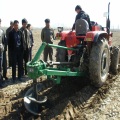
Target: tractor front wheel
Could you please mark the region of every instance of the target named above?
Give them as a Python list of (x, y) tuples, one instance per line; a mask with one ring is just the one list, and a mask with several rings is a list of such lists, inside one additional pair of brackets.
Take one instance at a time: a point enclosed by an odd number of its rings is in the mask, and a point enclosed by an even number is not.
[(108, 76), (109, 67), (110, 61), (110, 57), (109, 46), (107, 40), (104, 38), (99, 38), (98, 42), (97, 43), (93, 43), (92, 49), (90, 55), (89, 70), (91, 82), (95, 87), (101, 87), (104, 83), (106, 80)]

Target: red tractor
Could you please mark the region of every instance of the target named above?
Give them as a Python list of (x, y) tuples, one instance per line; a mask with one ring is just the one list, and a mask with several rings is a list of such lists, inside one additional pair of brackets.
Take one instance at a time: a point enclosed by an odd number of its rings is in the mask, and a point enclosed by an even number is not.
[(108, 9), (108, 17), (107, 21), (106, 28), (104, 28), (96, 23), (97, 22), (91, 21), (92, 29), (92, 31), (89, 30), (89, 26), (86, 20), (82, 19), (77, 20), (75, 26), (75, 31), (71, 32), (67, 31), (63, 31), (63, 29), (62, 27), (58, 27), (59, 34), (58, 32), (57, 35), (57, 36), (60, 41), (58, 45), (61, 46), (65, 46), (69, 48), (72, 48), (70, 47), (77, 49), (77, 51), (67, 50), (58, 48), (57, 50), (56, 59), (59, 62), (69, 62), (74, 63), (71, 67), (72, 70), (75, 71), (75, 69), (79, 68), (79, 71), (83, 72), (87, 72), (90, 77), (91, 82), (94, 86), (99, 87), (103, 85), (107, 78), (110, 69), (113, 74), (117, 74), (119, 62), (119, 47), (112, 47), (111, 42), (112, 44), (112, 35), (113, 35), (110, 31), (109, 9), (110, 4), (109, 2)]
[[(75, 26), (76, 30), (71, 32), (67, 31), (63, 31), (63, 27), (58, 27), (58, 32), (56, 38), (60, 39), (60, 41), (58, 45), (43, 43), (42, 44), (39, 49), (32, 61), (28, 62), (27, 64), (28, 76), (33, 79), (33, 87), (28, 90), (25, 95), (24, 99), (24, 103), (27, 110), (32, 113), (36, 115), (40, 115), (39, 105), (47, 101), (47, 97), (46, 96), (42, 96), (38, 94), (41, 89), (42, 85), (37, 83), (37, 79), (41, 76), (46, 75), (48, 79), (54, 81), (54, 83), (59, 84), (61, 83), (61, 79), (62, 77), (71, 76), (77, 77), (78, 76), (86, 77), (87, 75), (90, 79), (92, 84), (96, 87), (101, 87), (105, 82), (108, 76), (110, 70), (113, 74), (117, 74), (119, 63), (119, 47), (112, 47), (111, 42), (112, 38), (112, 34), (110, 31), (109, 9), (110, 4), (108, 6), (108, 16), (106, 28), (104, 28), (92, 21), (91, 23), (92, 27), (92, 31), (89, 30), (89, 26), (86, 20), (82, 19), (77, 20)], [(57, 48), (56, 61), (57, 62), (47, 62), (47, 63), (42, 60), (38, 60), (45, 47), (46, 46), (50, 46), (56, 48)], [(55, 65), (56, 67), (53, 66)]]

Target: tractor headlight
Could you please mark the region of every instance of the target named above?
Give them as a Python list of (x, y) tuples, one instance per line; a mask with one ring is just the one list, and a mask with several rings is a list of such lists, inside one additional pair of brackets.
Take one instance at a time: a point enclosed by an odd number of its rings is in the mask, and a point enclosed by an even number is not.
[(58, 31), (60, 34), (63, 30), (63, 27), (58, 27)]

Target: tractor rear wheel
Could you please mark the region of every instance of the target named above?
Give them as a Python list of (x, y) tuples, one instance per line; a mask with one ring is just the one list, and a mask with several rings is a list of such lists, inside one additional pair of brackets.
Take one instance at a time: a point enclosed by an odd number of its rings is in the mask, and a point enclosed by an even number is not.
[(89, 70), (91, 82), (95, 87), (101, 87), (104, 83), (106, 80), (108, 76), (109, 67), (110, 61), (110, 57), (109, 46), (107, 40), (104, 38), (99, 38), (98, 42), (97, 43), (93, 43), (92, 49), (90, 55)]
[(120, 53), (119, 54), (120, 50), (119, 48), (114, 46), (112, 49), (111, 60), (111, 64), (110, 69), (111, 71), (115, 76), (118, 72), (118, 70), (119, 66), (118, 68), (119, 64), (120, 60), (119, 61)]
[[(57, 48), (56, 59), (57, 62), (66, 62), (67, 60), (67, 50), (65, 49)], [(59, 42), (58, 45), (61, 46), (66, 46), (66, 42), (63, 40)]]

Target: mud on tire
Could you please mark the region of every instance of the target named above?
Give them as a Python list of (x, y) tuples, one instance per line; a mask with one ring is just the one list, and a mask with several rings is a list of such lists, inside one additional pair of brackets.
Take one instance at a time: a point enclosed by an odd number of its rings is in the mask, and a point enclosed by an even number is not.
[(120, 67), (118, 67), (120, 60), (119, 61), (120, 53), (120, 49), (119, 48), (114, 46), (112, 49), (111, 58), (111, 63), (110, 70), (115, 76), (118, 72), (118, 68)]
[(108, 74), (110, 61), (110, 57), (109, 46), (107, 40), (104, 38), (99, 38), (98, 42), (94, 43), (93, 44), (92, 49), (90, 55), (89, 70), (90, 75), (91, 83), (92, 84), (96, 87), (101, 87), (103, 85), (107, 78)]

